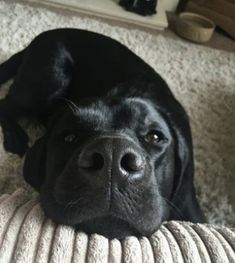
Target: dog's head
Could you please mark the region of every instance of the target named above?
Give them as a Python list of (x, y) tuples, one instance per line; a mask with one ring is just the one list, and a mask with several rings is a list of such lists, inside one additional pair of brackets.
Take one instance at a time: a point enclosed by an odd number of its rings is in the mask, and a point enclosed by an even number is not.
[(73, 226), (88, 233), (99, 233), (109, 237), (121, 238), (131, 234), (139, 234), (148, 236), (156, 230), (164, 220), (169, 219), (170, 213), (169, 202), (173, 202), (175, 195), (179, 193), (185, 181), (190, 182), (189, 189), (184, 189), (185, 199), (187, 199), (187, 191), (191, 189), (192, 174), (185, 176), (184, 174), (191, 160), (189, 145), (171, 121), (171, 117), (157, 108), (150, 99), (134, 97), (119, 98), (94, 99), (75, 104), (68, 103), (63, 110), (58, 112), (52, 121), (46, 134), (40, 139), (35, 144), (28, 152), (25, 160), (24, 173), (25, 180), (40, 192), (42, 206), (48, 216), (56, 222)]

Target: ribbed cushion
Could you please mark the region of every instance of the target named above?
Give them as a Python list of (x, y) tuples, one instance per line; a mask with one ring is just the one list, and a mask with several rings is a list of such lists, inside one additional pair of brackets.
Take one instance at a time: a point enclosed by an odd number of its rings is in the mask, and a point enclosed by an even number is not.
[(165, 222), (158, 231), (153, 234), (151, 238), (142, 237), (140, 239), (133, 236), (128, 237), (121, 242), (117, 239), (109, 240), (101, 235), (95, 234), (89, 236), (81, 232), (76, 233), (73, 228), (61, 225), (57, 225), (45, 216), (40, 206), (38, 198), (33, 199), (21, 189), (19, 189), (11, 195), (2, 195), (0, 198), (0, 262), (19, 262), (26, 263), (31, 262), (35, 263), (50, 262), (123, 262), (145, 263), (158, 262), (164, 263), (179, 262), (190, 262), (201, 263), (211, 262), (215, 263), (219, 262), (228, 263), (235, 262), (235, 230), (226, 227), (202, 224), (195, 224), (175, 221)]

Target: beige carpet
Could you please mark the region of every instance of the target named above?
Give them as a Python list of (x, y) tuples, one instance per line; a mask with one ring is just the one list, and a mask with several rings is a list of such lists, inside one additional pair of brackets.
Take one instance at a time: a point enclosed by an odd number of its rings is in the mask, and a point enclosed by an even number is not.
[[(235, 54), (208, 48), (182, 41), (168, 39), (160, 35), (156, 36), (137, 30), (129, 30), (119, 27), (114, 27), (94, 20), (76, 17), (65, 17), (44, 9), (34, 8), (19, 4), (13, 4), (0, 1), (0, 61), (3, 61), (11, 55), (24, 47), (34, 36), (47, 29), (59, 27), (74, 27), (86, 29), (102, 33), (117, 39), (126, 45), (154, 67), (166, 80), (177, 97), (182, 103), (190, 115), (195, 148), (196, 182), (197, 190), (201, 205), (210, 223), (216, 223), (234, 226), (235, 218), (235, 103)], [(0, 142), (0, 193), (11, 192), (19, 186), (24, 185), (21, 175), (22, 160), (11, 154), (5, 153)], [(0, 95), (4, 96), (9, 84), (1, 87)], [(31, 137), (34, 138), (37, 132), (29, 126)]]

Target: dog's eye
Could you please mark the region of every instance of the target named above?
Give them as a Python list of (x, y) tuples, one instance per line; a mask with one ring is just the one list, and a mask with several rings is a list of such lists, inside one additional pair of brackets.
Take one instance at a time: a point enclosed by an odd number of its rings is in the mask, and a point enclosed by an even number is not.
[(75, 134), (71, 133), (69, 134), (68, 134), (64, 137), (64, 141), (67, 143), (71, 143), (76, 141), (76, 137), (77, 138)]
[(153, 144), (157, 144), (161, 139), (161, 135), (158, 131), (154, 130), (150, 130), (145, 136), (144, 138), (147, 143)]

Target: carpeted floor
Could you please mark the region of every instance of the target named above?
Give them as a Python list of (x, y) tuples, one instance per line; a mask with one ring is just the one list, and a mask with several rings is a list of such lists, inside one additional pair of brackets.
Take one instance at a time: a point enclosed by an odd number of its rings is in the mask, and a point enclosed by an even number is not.
[[(107, 24), (86, 18), (62, 16), (42, 8), (34, 8), (24, 5), (0, 1), (0, 62), (4, 60), (27, 45), (31, 39), (39, 33), (45, 30), (58, 27), (75, 27), (99, 32), (117, 39), (126, 45), (156, 69), (166, 80), (177, 97), (185, 107), (190, 117), (194, 141), (196, 174), (195, 179), (198, 194), (201, 204), (209, 222), (235, 226), (235, 125), (235, 54), (196, 45), (183, 41), (169, 39), (161, 35), (156, 36), (139, 30), (129, 30), (116, 26), (111, 26)], [(0, 193), (12, 191), (19, 186), (26, 187), (21, 176), (22, 160), (11, 154), (5, 153), (0, 142)], [(32, 139), (41, 132), (25, 122)], [(10, 83), (1, 86), (0, 97), (4, 96)]]

